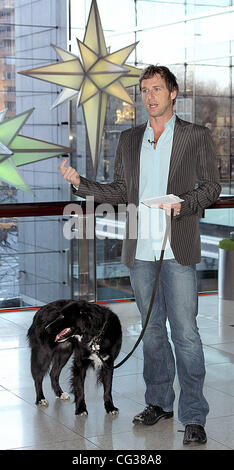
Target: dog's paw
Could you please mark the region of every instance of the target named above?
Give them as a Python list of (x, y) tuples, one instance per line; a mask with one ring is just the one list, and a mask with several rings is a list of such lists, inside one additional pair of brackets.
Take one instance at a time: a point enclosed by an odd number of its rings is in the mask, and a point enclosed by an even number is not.
[(119, 414), (119, 410), (116, 408), (112, 410), (107, 412), (108, 414), (113, 415), (115, 416)]
[(88, 412), (86, 411), (82, 411), (80, 412), (78, 411), (74, 414), (77, 416), (81, 416), (79, 417), (84, 416), (88, 416)]
[(59, 398), (61, 400), (70, 400), (70, 397), (68, 393), (64, 392), (58, 397), (56, 398)]
[(46, 406), (46, 408), (49, 404), (48, 400), (44, 399), (41, 399), (37, 404), (37, 405), (42, 406)]
[(116, 407), (114, 405), (112, 401), (113, 400), (107, 400), (104, 402), (104, 406), (107, 414), (117, 415), (119, 413), (119, 409)]
[(87, 409), (81, 408), (82, 409), (78, 409), (75, 411), (75, 415), (80, 416), (88, 416), (88, 412)]
[(110, 415), (115, 416), (119, 414), (119, 410), (117, 408), (116, 410), (108, 411), (108, 415)]
[(106, 403), (105, 405), (106, 413), (110, 415), (118, 415), (119, 413), (119, 409), (117, 408), (112, 404), (108, 404)]
[(88, 412), (87, 411), (83, 411), (83, 412), (77, 414), (80, 416), (88, 416)]

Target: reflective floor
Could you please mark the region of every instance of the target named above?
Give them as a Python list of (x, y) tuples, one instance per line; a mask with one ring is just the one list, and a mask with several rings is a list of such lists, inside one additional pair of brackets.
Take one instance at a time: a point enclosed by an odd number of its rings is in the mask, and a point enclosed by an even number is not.
[[(89, 413), (88, 417), (77, 417), (74, 413), (73, 397), (68, 401), (62, 401), (56, 398), (51, 390), (48, 376), (44, 382), (44, 390), (49, 403), (49, 407), (36, 407), (35, 402), (34, 387), (30, 372), (30, 353), (26, 338), (27, 329), (31, 323), (34, 311), (19, 312), (0, 313), (0, 449), (35, 449), (82, 450), (109, 449), (122, 450), (189, 449), (182, 444), (183, 436), (183, 427), (178, 421), (176, 400), (173, 420), (162, 420), (152, 427), (136, 426), (132, 425), (132, 417), (144, 408), (144, 385), (142, 377), (142, 348), (140, 344), (130, 359), (121, 367), (115, 370), (113, 385), (114, 404), (120, 408), (119, 416), (114, 417), (107, 415), (104, 410), (101, 386), (97, 387), (95, 373), (90, 369), (86, 381), (86, 401)], [(205, 354), (207, 372), (204, 391), (210, 407), (206, 428), (208, 439), (207, 444), (202, 449), (223, 450), (234, 449), (234, 302), (228, 301), (219, 302), (217, 295), (199, 297), (199, 311), (198, 322)], [(141, 329), (138, 312), (134, 302), (125, 302), (108, 305), (120, 316), (124, 334), (122, 348), (118, 361), (128, 353), (136, 341)], [(65, 391), (69, 391), (70, 363), (62, 371), (61, 382)], [(176, 379), (175, 390), (178, 401), (179, 386)], [(197, 450), (202, 448), (198, 446), (190, 449)]]

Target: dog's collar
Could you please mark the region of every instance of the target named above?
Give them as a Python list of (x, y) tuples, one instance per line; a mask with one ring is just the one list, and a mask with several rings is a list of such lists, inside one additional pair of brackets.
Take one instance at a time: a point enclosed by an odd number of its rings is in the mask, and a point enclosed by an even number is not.
[(105, 331), (107, 325), (107, 321), (105, 321), (99, 333), (94, 337), (92, 341), (95, 343), (99, 343), (100, 342)]
[(105, 321), (100, 330), (98, 334), (94, 337), (87, 343), (86, 343), (89, 349), (93, 352), (99, 352), (100, 348), (100, 343), (104, 334), (107, 325), (107, 321)]

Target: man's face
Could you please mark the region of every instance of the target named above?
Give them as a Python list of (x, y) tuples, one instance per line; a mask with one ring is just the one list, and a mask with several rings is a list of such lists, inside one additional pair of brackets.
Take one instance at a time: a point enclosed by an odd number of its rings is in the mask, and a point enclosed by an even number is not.
[(176, 97), (178, 91), (174, 90), (171, 92), (167, 89), (165, 81), (159, 74), (156, 74), (152, 77), (147, 79), (143, 79), (141, 86), (141, 93), (143, 102), (148, 113), (150, 117), (154, 118), (159, 117), (170, 117), (173, 111), (173, 101)]

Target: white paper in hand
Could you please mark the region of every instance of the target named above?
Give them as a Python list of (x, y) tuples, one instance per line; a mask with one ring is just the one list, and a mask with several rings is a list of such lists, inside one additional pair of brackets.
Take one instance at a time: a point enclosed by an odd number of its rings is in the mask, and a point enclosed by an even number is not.
[(167, 195), (158, 197), (145, 199), (142, 203), (147, 206), (151, 208), (153, 208), (157, 207), (161, 204), (175, 204), (179, 202), (183, 202), (184, 200), (175, 195), (171, 194)]

